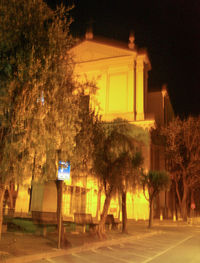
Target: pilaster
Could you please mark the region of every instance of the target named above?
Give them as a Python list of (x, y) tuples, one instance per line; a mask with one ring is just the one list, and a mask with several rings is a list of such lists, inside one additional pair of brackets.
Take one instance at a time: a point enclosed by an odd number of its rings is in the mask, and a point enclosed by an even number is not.
[(136, 120), (144, 120), (144, 62), (142, 57), (137, 57), (136, 64)]

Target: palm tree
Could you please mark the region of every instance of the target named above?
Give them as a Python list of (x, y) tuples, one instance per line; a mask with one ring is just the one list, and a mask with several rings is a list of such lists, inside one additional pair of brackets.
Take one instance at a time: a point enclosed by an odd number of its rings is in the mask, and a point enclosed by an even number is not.
[[(139, 169), (143, 163), (143, 159), (141, 151), (139, 151), (137, 147), (133, 146), (135, 147), (131, 148), (129, 152), (125, 152), (121, 154), (121, 155), (118, 159), (118, 164), (117, 164), (119, 168), (118, 171), (120, 174), (120, 182), (118, 187), (120, 194), (121, 192), (122, 204), (122, 231), (123, 233), (127, 233), (127, 219), (126, 200), (127, 190), (135, 188), (136, 184), (140, 183), (139, 182)], [(135, 145), (139, 144), (135, 141)]]
[[(167, 188), (170, 182), (170, 178), (168, 174), (164, 171), (149, 171), (147, 174), (143, 173), (141, 179), (143, 187), (143, 191), (146, 198), (149, 202), (149, 212), (150, 210), (149, 219), (149, 228), (153, 227), (152, 226), (153, 220), (153, 207), (154, 199), (159, 193), (161, 191)], [(146, 190), (148, 190), (148, 195), (149, 197), (146, 196)]]
[[(141, 162), (142, 158), (138, 158), (139, 154), (136, 146), (138, 144), (132, 135), (133, 133), (134, 126), (124, 120), (120, 119), (116, 119), (111, 123), (105, 123), (98, 127), (95, 138), (95, 143), (94, 143), (96, 150), (94, 158), (94, 166), (96, 175), (97, 175), (102, 183), (106, 196), (102, 214), (99, 226), (97, 233), (101, 239), (105, 234), (105, 223), (109, 208), (111, 199), (114, 193), (122, 189), (122, 205), (124, 213), (123, 220), (124, 224), (123, 231), (126, 231), (126, 186), (128, 183), (130, 177), (134, 175), (133, 171)], [(136, 166), (136, 159), (140, 160)]]

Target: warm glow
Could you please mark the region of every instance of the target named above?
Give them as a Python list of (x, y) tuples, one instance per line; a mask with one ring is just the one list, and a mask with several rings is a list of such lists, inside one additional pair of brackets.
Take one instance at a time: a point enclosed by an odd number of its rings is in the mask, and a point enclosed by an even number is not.
[(93, 100), (91, 104), (99, 112), (103, 115), (103, 119), (109, 121), (117, 117), (125, 118), (130, 121), (139, 120), (144, 120), (144, 99), (146, 90), (145, 86), (147, 75), (145, 72), (146, 68), (144, 66), (145, 63), (149, 63), (146, 54), (136, 55), (136, 52), (131, 50), (126, 50), (119, 48), (92, 42), (93, 41), (86, 41), (72, 49), (71, 52), (74, 55), (77, 62), (75, 69), (75, 74), (77, 74), (79, 80), (83, 82), (85, 79), (95, 81), (97, 86), (99, 89), (95, 98), (90, 98)]
[[(133, 49), (124, 49), (117, 47), (91, 41), (86, 41), (76, 46), (70, 51), (77, 63), (75, 69), (76, 78), (81, 82), (91, 81), (97, 85), (98, 89), (96, 95), (91, 94), (87, 87), (85, 93), (90, 96), (90, 106), (94, 108), (102, 115), (102, 119), (106, 121), (110, 121), (116, 118), (120, 117), (148, 129), (152, 126), (153, 120), (150, 121), (144, 120), (145, 101), (147, 90), (146, 84), (147, 82), (147, 68), (145, 64), (151, 67), (146, 54), (138, 53)], [(73, 173), (69, 179), (64, 181), (63, 202), (63, 215), (73, 217), (74, 212), (88, 213), (99, 219), (104, 206), (105, 197), (104, 193), (99, 194), (98, 184), (97, 179), (88, 175), (73, 181)], [(56, 211), (57, 201), (56, 186), (54, 182), (43, 185), (39, 185), (33, 189), (32, 211)], [(130, 191), (127, 194), (127, 216), (131, 219), (147, 219), (149, 215), (149, 205), (141, 190), (136, 189), (134, 193)], [(28, 212), (29, 196), (27, 191), (21, 188), (17, 198), (16, 209)], [(121, 218), (121, 196), (118, 194), (112, 198), (108, 213), (112, 214), (117, 218)], [(144, 151), (145, 155), (145, 161), (144, 166), (150, 169), (150, 149), (147, 145)]]
[(29, 209), (29, 196), (27, 186), (20, 186), (19, 188), (18, 195), (16, 200), (15, 209), (15, 213), (21, 215), (19, 214), (28, 213)]
[(108, 112), (111, 113), (120, 113), (127, 112), (127, 75), (122, 73), (118, 74), (113, 74), (109, 76), (109, 82), (108, 107)]

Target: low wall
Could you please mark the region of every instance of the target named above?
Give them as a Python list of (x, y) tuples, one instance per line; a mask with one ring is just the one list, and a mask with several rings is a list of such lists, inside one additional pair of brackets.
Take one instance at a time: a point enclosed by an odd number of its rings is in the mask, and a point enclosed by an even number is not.
[(193, 225), (200, 225), (200, 217), (194, 217), (190, 218), (187, 218), (187, 223)]

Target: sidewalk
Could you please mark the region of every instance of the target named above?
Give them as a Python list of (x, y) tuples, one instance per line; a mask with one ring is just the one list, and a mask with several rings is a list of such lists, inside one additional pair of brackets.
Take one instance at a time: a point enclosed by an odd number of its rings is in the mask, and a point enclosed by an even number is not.
[(128, 222), (128, 234), (123, 234), (117, 230), (106, 231), (107, 239), (102, 241), (99, 240), (97, 236), (92, 233), (87, 232), (85, 234), (77, 232), (66, 233), (66, 237), (68, 241), (65, 249), (57, 249), (57, 233), (48, 233), (46, 237), (34, 234), (30, 234), (18, 232), (8, 232), (2, 234), (2, 239), (0, 242), (0, 261), (8, 263), (26, 262), (30, 262), (36, 260), (44, 258), (50, 258), (54, 256), (76, 253), (85, 250), (98, 247), (111, 245), (117, 243), (122, 242), (130, 238), (138, 239), (147, 235), (154, 235), (160, 231), (158, 226), (172, 226), (183, 225), (183, 223), (177, 222), (177, 223), (170, 220), (160, 222), (159, 220), (155, 220), (153, 229), (147, 229), (148, 223), (147, 221), (137, 221)]

